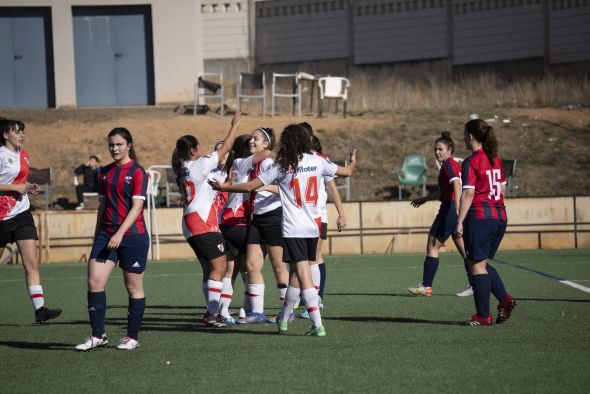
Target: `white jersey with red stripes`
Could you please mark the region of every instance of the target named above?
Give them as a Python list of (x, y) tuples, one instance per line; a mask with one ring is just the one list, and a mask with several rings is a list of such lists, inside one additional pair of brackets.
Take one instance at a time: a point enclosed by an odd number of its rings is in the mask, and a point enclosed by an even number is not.
[[(281, 207), (281, 198), (274, 193), (267, 191), (260, 192), (252, 192), (253, 208), (253, 213), (258, 215), (266, 213)], [(250, 180), (257, 178), (259, 174), (266, 171), (274, 166), (274, 160), (269, 157), (254, 165), (251, 164)], [(250, 163), (252, 163), (252, 155), (250, 158)]]
[[(16, 152), (10, 150), (4, 146), (0, 146), (0, 184), (6, 185), (9, 184), (26, 184), (29, 173), (29, 156), (27, 152), (23, 150)], [(0, 192), (0, 220), (7, 220), (29, 209), (30, 203), (27, 195), (14, 192)]]
[(218, 156), (217, 152), (213, 152), (210, 156), (202, 156), (196, 160), (183, 162), (183, 175), (181, 179), (181, 190), (183, 197), (184, 211), (182, 225), (184, 237), (187, 239), (192, 236), (213, 232), (220, 232), (218, 222), (217, 192), (213, 190), (207, 181), (212, 171), (215, 170), (218, 164)]
[(259, 175), (259, 179), (266, 185), (278, 180), (279, 184), (281, 202), (283, 207), (282, 224), (282, 234), (284, 238), (319, 238), (321, 223), (321, 209), (319, 199), (319, 189), (323, 177), (332, 177), (336, 175), (337, 165), (318, 155), (305, 153), (300, 161), (296, 170), (291, 170), (287, 173), (283, 172), (278, 165), (274, 165)]
[[(244, 226), (248, 224), (252, 210), (250, 196), (250, 192), (246, 193), (229, 193), (228, 199), (223, 208), (220, 224), (229, 226), (233, 225)], [(233, 178), (232, 183), (237, 184), (248, 182), (250, 173), (252, 166), (252, 156), (245, 158), (238, 158), (234, 160), (230, 172)]]
[[(218, 213), (218, 223), (221, 224), (221, 217), (223, 210), (224, 206), (228, 200), (229, 193), (227, 192), (217, 191), (214, 204), (216, 205), (216, 210)], [(217, 166), (209, 175), (207, 179), (215, 180), (221, 183), (225, 182), (227, 178), (227, 174), (221, 169)]]

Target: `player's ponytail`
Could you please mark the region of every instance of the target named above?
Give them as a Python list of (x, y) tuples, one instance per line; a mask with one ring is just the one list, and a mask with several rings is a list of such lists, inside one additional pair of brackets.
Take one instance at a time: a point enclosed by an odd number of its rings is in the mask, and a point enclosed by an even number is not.
[(482, 148), (487, 156), (491, 166), (493, 166), (498, 153), (498, 141), (494, 129), (481, 119), (475, 119), (468, 121), (465, 125), (465, 132), (471, 134), (476, 140), (482, 144)]
[(118, 135), (125, 139), (128, 145), (130, 145), (129, 156), (132, 160), (137, 162), (137, 156), (134, 149), (133, 140), (132, 136), (129, 130), (123, 127), (118, 127), (111, 130), (112, 131), (108, 134), (108, 138), (115, 137), (113, 136)]
[(249, 149), (249, 142), (252, 136), (248, 134), (244, 134), (237, 137), (234, 142), (230, 151), (223, 170), (225, 173), (229, 175), (229, 171), (231, 170), (233, 163), (237, 158), (245, 158), (250, 154)]
[(184, 161), (188, 160), (190, 156), (190, 149), (196, 149), (198, 145), (198, 140), (194, 136), (190, 135), (186, 135), (179, 138), (176, 142), (176, 146), (172, 154), (171, 162), (172, 168), (176, 176), (176, 182), (180, 190), (182, 190), (182, 185), (181, 181), (185, 174), (185, 170), (183, 166)]
[(440, 142), (447, 146), (447, 147), (450, 151), (452, 155), (453, 154), (455, 149), (455, 144), (452, 138), (451, 137), (449, 132), (445, 131), (441, 133), (441, 135), (435, 141), (435, 145)]
[(286, 173), (293, 169), (293, 178), (296, 174), (296, 170), (299, 162), (303, 156), (303, 153), (307, 153), (311, 151), (311, 142), (309, 134), (302, 126), (293, 124), (286, 127), (281, 134), (280, 143), (280, 148), (277, 154), (276, 162), (280, 167), (282, 171)]

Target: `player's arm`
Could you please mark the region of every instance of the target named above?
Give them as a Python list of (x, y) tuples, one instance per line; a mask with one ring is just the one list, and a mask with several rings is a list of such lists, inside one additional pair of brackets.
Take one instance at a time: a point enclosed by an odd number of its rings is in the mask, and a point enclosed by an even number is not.
[(461, 197), (462, 193), (461, 182), (459, 178), (457, 178), (453, 180), (452, 184), (454, 196), (455, 208), (457, 216), (459, 215), (459, 210)]
[(348, 161), (350, 163), (345, 167), (338, 166), (336, 171), (336, 175), (347, 177), (351, 176), (354, 171), (356, 164), (356, 157), (357, 149), (354, 149), (350, 154)]
[(460, 204), (458, 214), (456, 234), (460, 237), (463, 235), (463, 223), (470, 208), (474, 198), (475, 190), (472, 188), (467, 188), (462, 191), (460, 199)]
[(94, 236), (97, 237), (101, 230), (102, 215), (103, 216), (105, 209), (105, 196), (103, 195), (99, 195), (99, 204), (97, 212), (97, 218), (95, 228)]
[(24, 183), (20, 184), (0, 184), (0, 192), (16, 192), (20, 194), (26, 194), (28, 190), (28, 183)]
[(132, 198), (132, 206), (123, 222), (120, 226), (117, 231), (111, 238), (107, 246), (108, 249), (117, 249), (120, 245), (121, 242), (124, 235), (135, 222), (138, 217), (142, 211), (144, 203), (144, 200), (139, 198)]
[(239, 128), (240, 123), (243, 116), (241, 112), (236, 112), (232, 119), (230, 129), (224, 140), (223, 144), (218, 150), (218, 161), (222, 160), (225, 156), (231, 149), (235, 140), (237, 132)]
[(346, 228), (346, 220), (341, 198), (336, 186), (335, 182), (333, 179), (325, 183), (327, 187), (326, 189), (329, 197), (334, 203), (338, 214), (337, 224), (337, 228), (339, 232)]
[(267, 191), (275, 194), (279, 194), (279, 189), (278, 185), (274, 184), (269, 184), (271, 185), (265, 185), (255, 190), (257, 192)]
[(255, 165), (264, 160), (268, 158), (274, 158), (274, 153), (271, 151), (267, 149), (264, 150), (256, 153), (252, 156), (252, 165)]
[(208, 182), (214, 190), (220, 191), (235, 192), (250, 192), (255, 190), (265, 185), (259, 178), (256, 178), (246, 183), (235, 184), (221, 183), (217, 180), (209, 180)]

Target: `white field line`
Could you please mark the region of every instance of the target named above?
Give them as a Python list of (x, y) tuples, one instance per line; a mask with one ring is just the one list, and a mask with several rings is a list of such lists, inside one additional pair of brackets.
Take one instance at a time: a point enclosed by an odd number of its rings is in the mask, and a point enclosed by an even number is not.
[(577, 289), (587, 293), (590, 293), (590, 288), (586, 287), (574, 282), (567, 280), (560, 280), (559, 283), (561, 283), (565, 285), (570, 286)]

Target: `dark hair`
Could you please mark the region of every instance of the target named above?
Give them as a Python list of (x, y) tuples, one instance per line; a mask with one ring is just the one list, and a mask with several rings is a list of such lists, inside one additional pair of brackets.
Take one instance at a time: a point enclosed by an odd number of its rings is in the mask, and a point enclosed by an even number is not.
[(186, 135), (179, 138), (176, 142), (176, 146), (173, 152), (171, 162), (172, 168), (176, 176), (176, 182), (180, 190), (182, 190), (181, 180), (184, 175), (185, 177), (185, 171), (183, 168), (183, 162), (189, 159), (190, 149), (196, 149), (199, 144), (197, 138), (191, 135)]
[(452, 138), (451, 137), (449, 132), (445, 131), (441, 133), (441, 135), (435, 141), (435, 145), (440, 142), (441, 143), (445, 144), (447, 147), (451, 152), (451, 154), (453, 154), (455, 149), (455, 144)]
[[(288, 172), (291, 169), (296, 169), (298, 165), (299, 161), (303, 157), (303, 153), (308, 153), (311, 149), (311, 143), (309, 135), (305, 128), (300, 125), (293, 124), (286, 127), (281, 134), (280, 143), (280, 148), (277, 154), (276, 162), (284, 172)], [(293, 178), (297, 173), (293, 172)]]
[(100, 162), (100, 158), (99, 160), (98, 156), (94, 155), (89, 156), (89, 159), (94, 159), (98, 162)]
[(244, 134), (237, 137), (234, 142), (230, 151), (223, 170), (228, 175), (234, 161), (238, 158), (244, 158), (250, 156), (249, 147), (249, 142), (252, 136), (248, 134)]
[(24, 131), (25, 127), (24, 123), (18, 120), (13, 120), (5, 118), (0, 118), (0, 145), (4, 146), (6, 143), (6, 139), (3, 134), (6, 132), (19, 130)]
[(259, 130), (263, 136), (265, 140), (269, 142), (268, 150), (273, 150), (276, 138), (275, 136), (274, 129), (270, 128), (262, 128), (262, 127), (254, 130), (254, 131)]
[(481, 143), (484, 151), (489, 160), (491, 166), (493, 166), (497, 156), (498, 144), (494, 129), (481, 119), (475, 119), (468, 121), (465, 125), (464, 132), (472, 135), (477, 141)]
[(311, 125), (307, 122), (303, 122), (303, 123), (298, 124), (302, 127), (308, 132), (309, 136), (313, 136), (313, 129)]
[(320, 153), (322, 153), (322, 148), (321, 143), (319, 139), (316, 135), (312, 135), (311, 138), (311, 146), (314, 151)]
[(129, 155), (131, 159), (137, 162), (137, 156), (134, 149), (133, 140), (132, 136), (128, 129), (127, 129), (123, 127), (119, 127), (112, 129), (108, 136), (109, 139), (114, 136), (118, 135), (125, 139), (128, 144), (132, 144), (129, 151)]

